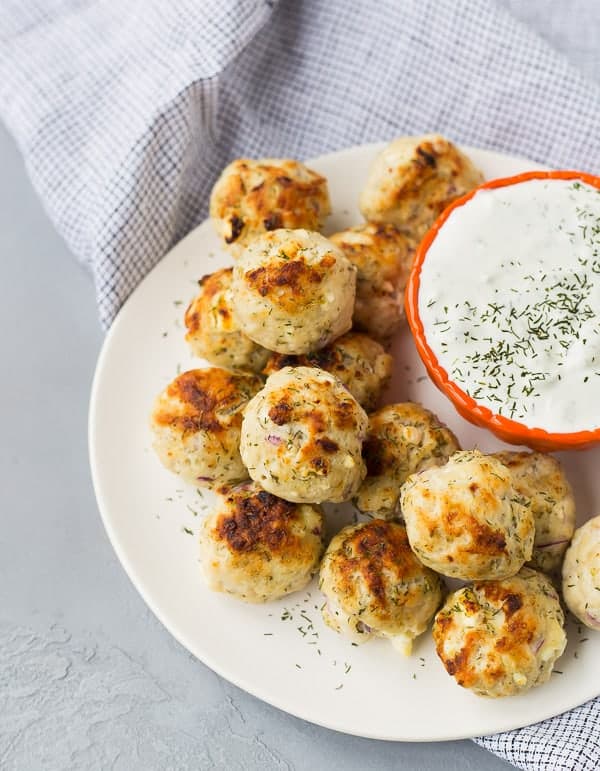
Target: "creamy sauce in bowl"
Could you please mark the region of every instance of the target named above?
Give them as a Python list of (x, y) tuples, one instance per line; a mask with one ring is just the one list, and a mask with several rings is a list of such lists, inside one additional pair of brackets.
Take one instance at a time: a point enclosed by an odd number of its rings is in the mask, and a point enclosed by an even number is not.
[(420, 274), (418, 311), (430, 349), (451, 380), (478, 403), (498, 415), (550, 433), (569, 433), (598, 429), (600, 422), (600, 190), (577, 180), (533, 179), (520, 183), (478, 191), (469, 201), (453, 210), (429, 246)]

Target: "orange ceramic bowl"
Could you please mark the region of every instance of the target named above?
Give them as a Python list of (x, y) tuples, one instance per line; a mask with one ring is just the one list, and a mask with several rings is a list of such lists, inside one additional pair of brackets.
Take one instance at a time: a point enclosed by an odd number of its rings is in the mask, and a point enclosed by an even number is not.
[(518, 422), (496, 414), (476, 401), (451, 380), (445, 370), (439, 363), (427, 340), (427, 335), (419, 314), (419, 294), (421, 270), (430, 248), (441, 228), (455, 209), (464, 205), (480, 190), (509, 186), (535, 179), (579, 180), (600, 189), (600, 178), (578, 171), (532, 171), (514, 176), (492, 180), (481, 185), (449, 206), (439, 217), (420, 243), (407, 285), (405, 303), (408, 322), (412, 332), (418, 352), (433, 382), (452, 402), (459, 413), (469, 422), (489, 430), (500, 439), (510, 444), (523, 445), (542, 452), (588, 448), (600, 443), (600, 428), (572, 433), (553, 433)]

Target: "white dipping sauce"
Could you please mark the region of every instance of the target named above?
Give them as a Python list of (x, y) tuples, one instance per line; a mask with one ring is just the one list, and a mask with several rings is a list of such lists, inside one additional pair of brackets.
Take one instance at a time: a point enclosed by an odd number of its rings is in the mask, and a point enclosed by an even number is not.
[(468, 202), (453, 211), (430, 246), (420, 273), (419, 310), (428, 344), (451, 380), (480, 404), (497, 414), (555, 434), (594, 429), (600, 427), (600, 190), (573, 180), (533, 180), (514, 185), (479, 192)]

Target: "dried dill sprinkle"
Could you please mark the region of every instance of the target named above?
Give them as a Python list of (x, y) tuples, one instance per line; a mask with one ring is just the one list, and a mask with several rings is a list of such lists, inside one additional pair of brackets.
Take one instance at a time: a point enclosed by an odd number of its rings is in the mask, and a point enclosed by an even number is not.
[[(561, 432), (588, 429), (589, 411), (585, 412), (585, 403), (593, 399), (600, 376), (600, 196), (595, 188), (569, 180), (531, 181), (478, 194), (462, 209), (457, 209), (448, 222), (462, 222), (463, 228), (442, 230), (432, 245), (422, 270), (420, 315), (439, 363), (463, 390), (494, 413), (518, 420), (534, 419), (538, 427)], [(460, 254), (470, 243), (469, 260), (448, 268), (448, 254)], [(557, 413), (551, 395), (559, 393), (563, 409)]]
[[(524, 419), (530, 409), (529, 399), (541, 396), (539, 385), (561, 377), (561, 373), (549, 365), (551, 361), (557, 368), (564, 365), (568, 353), (574, 342), (581, 338), (586, 322), (597, 317), (589, 302), (592, 286), (585, 273), (574, 273), (544, 285), (543, 276), (531, 276), (529, 280), (543, 287), (544, 296), (532, 303), (513, 301), (505, 305), (489, 303), (485, 306), (471, 309), (471, 320), (476, 327), (495, 328), (494, 335), (483, 336), (476, 349), (454, 361), (450, 375), (458, 383), (464, 386), (473, 398), (495, 402), (495, 413)], [(465, 330), (462, 335), (475, 341), (472, 330)], [(441, 332), (451, 332), (453, 327), (449, 327)]]
[(182, 531), (189, 535), (193, 535), (193, 531), (189, 528), (188, 527), (184, 527), (183, 526)]

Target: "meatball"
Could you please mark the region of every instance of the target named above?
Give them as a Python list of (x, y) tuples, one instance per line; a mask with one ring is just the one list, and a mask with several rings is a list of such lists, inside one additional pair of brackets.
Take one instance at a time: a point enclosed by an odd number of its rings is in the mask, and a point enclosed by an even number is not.
[(483, 180), (482, 174), (463, 153), (444, 137), (437, 135), (427, 135), (419, 137), (401, 137), (391, 143), (376, 157), (360, 199), (360, 209), (367, 220), (375, 222), (391, 222), (415, 237), (421, 237), (450, 203), (479, 185)]
[(287, 367), (274, 373), (268, 378), (265, 386), (247, 405), (242, 426), (241, 454), (251, 477), (269, 491), (287, 500), (318, 503), (324, 501), (340, 502), (350, 499), (360, 484), (366, 472), (360, 452), (368, 421), (367, 415), (356, 401), (335, 377), (321, 369), (305, 367)]
[(546, 576), (529, 568), (523, 568), (517, 575), (497, 581), (481, 582), (461, 588), (449, 596), (434, 620), (433, 635), (437, 653), (449, 674), (455, 678), (458, 684), (482, 696), (499, 697), (514, 695), (546, 682), (550, 677), (555, 662), (562, 654), (566, 645), (563, 614), (557, 593)]
[(353, 317), (354, 329), (364, 331), (378, 339), (387, 340), (397, 331), (405, 320), (404, 305), (404, 293), (416, 246), (415, 242), (395, 225), (388, 223), (367, 223), (332, 235), (329, 239), (341, 249), (357, 270), (356, 298)]
[(151, 418), (151, 426), (154, 436), (154, 449), (164, 466), (191, 484), (223, 484), (248, 479), (248, 474), (242, 462), (239, 449), (243, 410), (250, 399), (262, 387), (262, 379), (256, 375), (230, 372), (223, 369), (213, 368), (189, 370), (175, 378), (157, 398)]
[(243, 331), (257, 343), (272, 351), (289, 354), (303, 354), (322, 347), (350, 329), (355, 296), (356, 270), (337, 247), (321, 235), (304, 230), (276, 230), (257, 239), (244, 251), (234, 269), (232, 286), (235, 312)]
[(318, 367), (331, 373), (345, 386), (364, 409), (368, 411), (375, 407), (383, 390), (387, 385), (391, 377), (392, 367), (392, 358), (379, 343), (362, 334), (350, 332), (316, 352), (300, 356), (277, 354), (272, 354), (262, 372), (268, 375), (286, 366), (307, 366)]
[(398, 514), (398, 505), (401, 486), (411, 474), (436, 466), (443, 465), (460, 447), (455, 435), (432, 413), (418, 404), (409, 402), (388, 405), (370, 415), (368, 435), (363, 447), (363, 454), (367, 468), (367, 475), (354, 501), (355, 505), (363, 512), (380, 518), (392, 518)]
[(515, 490), (521, 496), (530, 501), (535, 525), (535, 537), (532, 557), (528, 565), (545, 573), (555, 573), (560, 570), (563, 557), (575, 528), (575, 502), (571, 487), (559, 462), (551, 456), (535, 452), (517, 452), (505, 451), (494, 455), (510, 470)]
[(444, 466), (429, 469), (409, 477), (401, 489), (401, 505), (412, 549), (424, 564), (445, 575), (466, 580), (481, 580), (501, 579), (516, 574), (526, 561), (531, 558), (534, 538), (534, 520), (527, 501), (514, 490), (510, 471), (497, 459), (474, 450), (455, 453)]
[(570, 611), (584, 624), (589, 627), (600, 631), (600, 516), (596, 516), (575, 531), (572, 542), (566, 553), (562, 570), (564, 599)]
[(346, 527), (333, 538), (326, 551), (321, 567), (319, 587), (328, 599), (322, 610), (323, 619), (330, 627), (360, 644), (374, 636), (388, 638), (397, 649), (405, 655), (411, 654), (413, 639), (424, 632), (442, 600), (442, 585), (439, 577), (419, 562), (410, 548), (405, 528), (398, 523), (375, 520)]
[(214, 364), (222, 367), (260, 372), (270, 353), (245, 335), (234, 315), (231, 290), (232, 268), (226, 268), (205, 276), (199, 281), (200, 293), (191, 302), (185, 313), (186, 337), (194, 355), (201, 357)]
[(213, 512), (204, 519), (200, 532), (200, 546), (203, 571), (209, 586), (213, 590), (230, 594), (248, 602), (265, 602), (274, 600), (303, 588), (317, 571), (323, 548), (323, 517), (319, 507), (300, 503), (290, 503), (267, 492), (254, 482), (235, 487), (221, 489), (222, 499)]
[(258, 160), (244, 159), (235, 160), (225, 168), (212, 190), (210, 201), (210, 213), (219, 234), (229, 246), (245, 246), (252, 240), (266, 232), (281, 228), (319, 230), (331, 209), (326, 179), (297, 161), (290, 159), (267, 159)]

